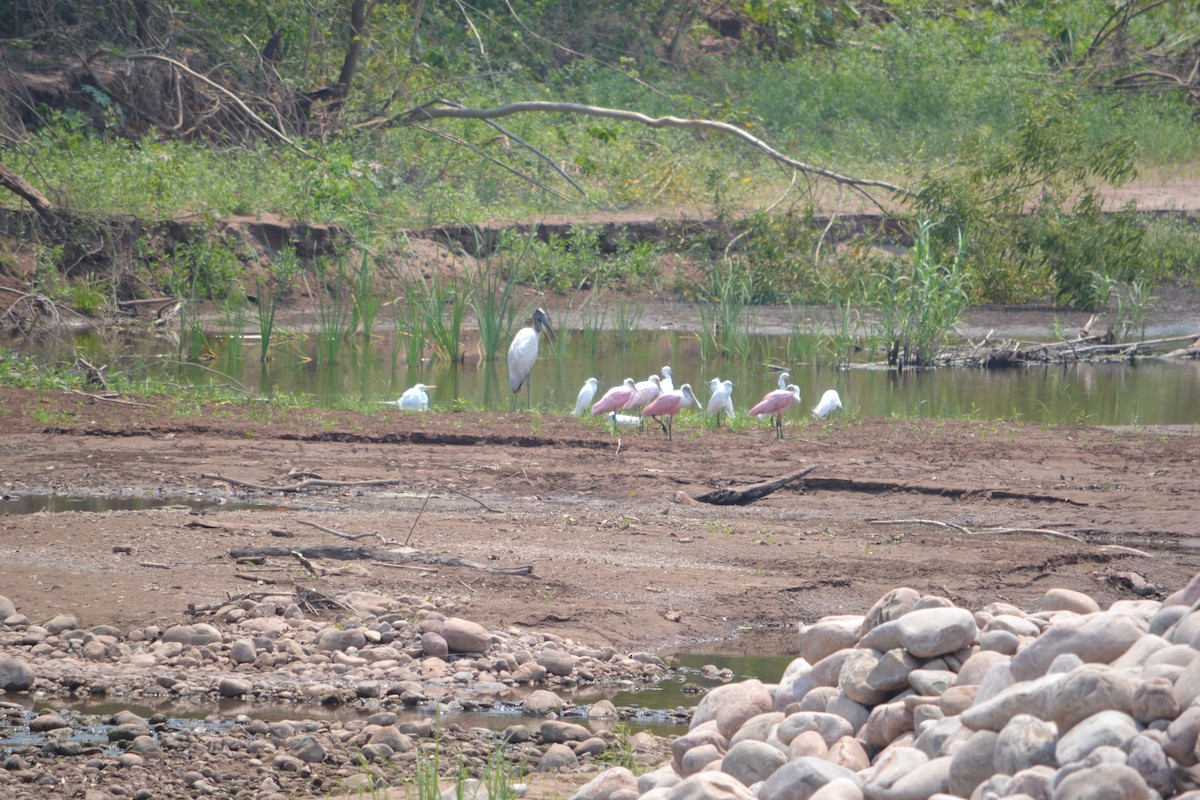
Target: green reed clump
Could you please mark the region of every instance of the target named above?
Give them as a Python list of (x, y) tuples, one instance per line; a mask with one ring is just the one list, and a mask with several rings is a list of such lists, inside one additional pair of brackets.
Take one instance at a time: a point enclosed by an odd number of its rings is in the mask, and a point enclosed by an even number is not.
[(727, 356), (744, 356), (749, 354), (751, 343), (750, 319), (745, 313), (753, 298), (753, 281), (749, 276), (738, 271), (731, 262), (725, 261), (724, 269), (716, 268), (709, 270), (707, 295), (712, 299), (698, 307), (702, 329), (700, 337), (701, 357), (706, 360), (709, 353)]
[(269, 358), (269, 353), (275, 328), (277, 312), (284, 298), (290, 291), (297, 277), (303, 271), (294, 250), (280, 250), (265, 267), (265, 277), (257, 278), (257, 312), (260, 335), (260, 361), (266, 362)]
[(462, 357), (461, 346), (462, 326), (468, 306), (468, 289), (466, 281), (453, 274), (439, 274), (435, 269), (427, 280), (418, 270), (406, 286), (406, 299), (411, 313), (420, 318), (412, 318), (414, 322), (418, 322), (425, 339), (432, 347), (434, 357), (446, 361), (457, 361)]
[[(519, 245), (507, 234), (501, 238), (501, 244), (478, 260), (474, 268), (466, 268), (470, 308), (475, 315), (480, 337), (480, 351), (485, 361), (495, 358), (502, 349), (510, 331), (516, 326), (519, 311), (513, 294), (522, 273), (521, 266), (530, 252), (535, 237), (527, 235)], [(477, 251), (484, 249), (479, 246), (479, 235), (476, 231)]]
[(910, 255), (910, 268), (903, 272), (893, 258), (875, 276), (877, 287), (873, 305), (880, 315), (878, 332), (886, 349), (888, 364), (902, 370), (905, 366), (921, 366), (930, 364), (947, 341), (969, 303), (966, 275), (962, 267), (964, 243), (960, 232), (954, 252), (939, 256), (934, 247), (933, 231), (936, 225), (929, 221), (921, 221)]

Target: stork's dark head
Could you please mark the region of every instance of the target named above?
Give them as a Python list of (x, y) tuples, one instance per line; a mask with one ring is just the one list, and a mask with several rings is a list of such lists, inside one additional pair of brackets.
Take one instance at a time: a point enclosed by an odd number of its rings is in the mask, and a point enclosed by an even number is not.
[(550, 319), (545, 310), (539, 307), (533, 313), (533, 323), (535, 331), (540, 333), (544, 330), (551, 341), (556, 341), (556, 334), (551, 323)]

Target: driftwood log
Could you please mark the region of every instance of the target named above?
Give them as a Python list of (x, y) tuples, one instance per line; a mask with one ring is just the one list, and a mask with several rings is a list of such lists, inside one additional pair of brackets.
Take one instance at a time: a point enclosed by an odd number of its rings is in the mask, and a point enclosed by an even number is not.
[(315, 558), (337, 560), (364, 560), (395, 564), (413, 563), (476, 569), (498, 575), (533, 575), (533, 565), (524, 565), (512, 567), (493, 567), (452, 556), (441, 556), (425, 553), (409, 548), (386, 549), (368, 546), (346, 545), (319, 545), (308, 547), (242, 547), (230, 549), (229, 555), (235, 562), (256, 561), (273, 557), (295, 559), (297, 553), (308, 559)]
[(700, 502), (716, 505), (746, 505), (762, 498), (785, 486), (802, 478), (818, 467), (814, 465), (773, 480), (758, 483), (738, 489), (730, 488), (718, 489), (695, 498), (694, 499)]

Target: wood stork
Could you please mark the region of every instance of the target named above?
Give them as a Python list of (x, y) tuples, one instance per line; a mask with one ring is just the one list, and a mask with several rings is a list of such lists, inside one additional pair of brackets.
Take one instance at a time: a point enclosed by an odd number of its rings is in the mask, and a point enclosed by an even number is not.
[(775, 426), (778, 440), (783, 438), (782, 423), (782, 415), (790, 406), (801, 402), (801, 394), (798, 386), (791, 384), (785, 389), (770, 392), (756, 405), (748, 412), (753, 416), (762, 416), (775, 415)]
[[(529, 376), (537, 359), (540, 335), (544, 329), (551, 341), (555, 340), (556, 336), (547, 313), (541, 307), (534, 309), (531, 325), (523, 328), (518, 331), (509, 347), (507, 360), (510, 384), (510, 388), (514, 395), (514, 409), (517, 401), (516, 397), (523, 385), (528, 387)], [(531, 406), (531, 389), (527, 387), (527, 406)]]

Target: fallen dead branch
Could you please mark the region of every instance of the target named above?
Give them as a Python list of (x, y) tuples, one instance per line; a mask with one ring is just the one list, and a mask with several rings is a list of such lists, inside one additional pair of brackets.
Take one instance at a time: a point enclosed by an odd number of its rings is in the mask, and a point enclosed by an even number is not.
[(716, 505), (745, 505), (760, 499), (789, 484), (795, 482), (814, 470), (818, 467), (814, 465), (773, 480), (767, 481), (737, 489), (725, 488), (716, 490), (694, 498), (700, 502)]
[(845, 478), (813, 478), (806, 481), (806, 488), (812, 490), (842, 491), (859, 492), (870, 494), (882, 494), (890, 492), (907, 492), (953, 499), (978, 498), (993, 500), (1022, 500), (1034, 502), (1062, 503), (1085, 508), (1089, 503), (1059, 496), (1000, 489), (979, 489), (933, 485), (911, 484), (892, 481), (864, 480), (857, 480)]
[[(1193, 333), (1188, 335), (1115, 343), (1105, 340), (1099, 335), (1084, 334), (1076, 338), (1057, 342), (1035, 343), (1010, 340), (992, 344), (987, 337), (981, 342), (953, 347), (942, 352), (933, 361), (939, 366), (964, 366), (992, 368), (1037, 364), (1060, 363), (1157, 355), (1171, 358), (1200, 356), (1200, 334)], [(1190, 346), (1161, 353), (1157, 351), (1182, 342), (1188, 342)]]
[(961, 525), (938, 520), (913, 518), (913, 519), (868, 520), (869, 524), (882, 525), (925, 525), (956, 530), (966, 535), (975, 536), (986, 535), (1032, 534), (1072, 540), (1081, 543), (1085, 543), (1084, 539), (1075, 535), (1049, 529), (997, 527), (978, 530), (973, 530)]
[(322, 545), (302, 548), (268, 547), (244, 547), (231, 549), (228, 556), (236, 562), (260, 560), (273, 557), (296, 558), (297, 552), (307, 559), (362, 560), (395, 564), (419, 564), (471, 568), (498, 575), (533, 575), (533, 565), (509, 567), (493, 567), (453, 556), (442, 556), (425, 553), (409, 548), (385, 549), (366, 546), (336, 545)]
[(403, 479), (382, 479), (355, 481), (341, 481), (321, 479), (307, 479), (287, 486), (273, 486), (245, 481), (225, 476), (219, 473), (201, 473), (200, 477), (205, 479), (221, 481), (232, 485), (262, 491), (273, 491), (293, 493), (298, 493), (310, 488), (332, 488), (374, 486), (387, 486), (402, 483)]
[(373, 536), (379, 538), (381, 542), (386, 544), (391, 542), (376, 532), (369, 532), (357, 534), (349, 534), (325, 526), (318, 523), (306, 520), (296, 520), (297, 523), (313, 527), (322, 531), (341, 538), (353, 541)]
[(147, 408), (155, 408), (152, 404), (131, 401), (122, 399), (112, 393), (104, 394), (89, 393), (81, 390), (71, 389), (69, 393), (80, 395), (95, 401), (105, 402)]

